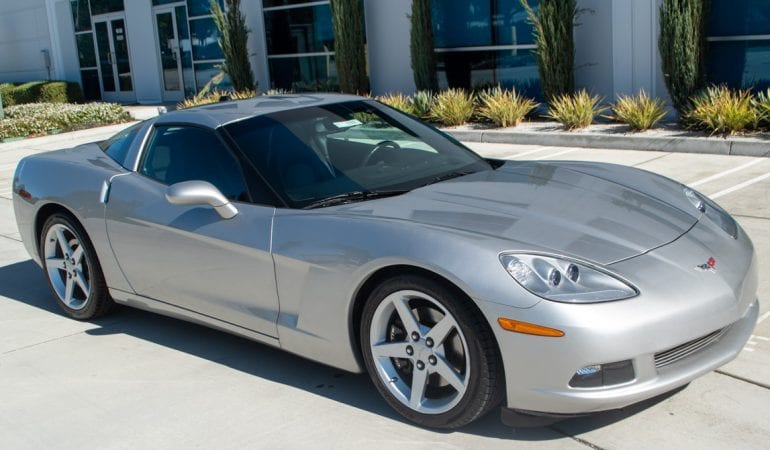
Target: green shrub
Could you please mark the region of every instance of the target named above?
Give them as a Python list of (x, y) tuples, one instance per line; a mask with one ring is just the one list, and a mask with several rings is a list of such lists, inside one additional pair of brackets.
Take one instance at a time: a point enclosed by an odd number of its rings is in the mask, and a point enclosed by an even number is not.
[(412, 114), (420, 118), (425, 119), (429, 118), (435, 99), (434, 95), (431, 91), (423, 90), (415, 93), (411, 98), (411, 106)]
[(256, 97), (256, 92), (252, 90), (244, 90), (240, 91), (230, 90), (220, 90), (214, 87), (214, 89), (185, 100), (176, 105), (176, 109), (185, 109), (197, 106), (219, 102), (223, 97), (227, 97), (231, 100), (241, 100)]
[(436, 67), (436, 61), (431, 8), (431, 0), (412, 0), (410, 23), (410, 47), (411, 65), (417, 90), (436, 91), (438, 86)]
[(705, 79), (705, 69), (707, 4), (705, 0), (663, 0), (659, 15), (659, 36), (658, 45), (665, 82), (674, 107), (682, 114), (688, 109), (690, 100), (702, 89)]
[(0, 92), (4, 106), (11, 106), (20, 104), (35, 103), (75, 103), (82, 102), (83, 98), (80, 86), (76, 83), (61, 81), (33, 81), (28, 83), (17, 84), (5, 83), (0, 86)]
[(533, 99), (521, 96), (515, 89), (511, 90), (505, 90), (498, 87), (480, 92), (478, 97), (480, 105), (478, 115), (492, 122), (499, 127), (509, 127), (518, 125), (526, 116), (539, 106)]
[(5, 109), (6, 117), (0, 121), (0, 139), (31, 136), (45, 134), (51, 130), (66, 131), (125, 122), (132, 120), (128, 112), (120, 105), (108, 103), (94, 103), (78, 105), (55, 103), (34, 103), (12, 106)]
[(599, 96), (592, 96), (584, 89), (576, 93), (562, 95), (555, 98), (550, 102), (547, 117), (554, 119), (561, 123), (566, 129), (571, 130), (588, 127), (593, 121), (595, 117), (607, 109), (599, 106), (601, 99)]
[(474, 114), (475, 110), (475, 103), (473, 95), (461, 89), (449, 89), (436, 95), (431, 113), (430, 118), (446, 126), (456, 126), (461, 125), (469, 121)]
[(766, 126), (770, 126), (770, 88), (768, 88), (766, 92), (760, 92), (756, 97), (753, 102), (755, 108)]
[(757, 128), (762, 118), (762, 114), (752, 103), (752, 97), (750, 91), (746, 90), (733, 91), (725, 86), (711, 86), (700, 94), (692, 98), (690, 110), (685, 114), (690, 127), (708, 130), (713, 133), (733, 134)]
[(221, 67), (224, 72), (228, 74), (235, 90), (250, 90), (256, 87), (252, 70), (249, 62), (247, 41), (250, 31), (246, 25), (245, 19), (240, 8), (240, 0), (226, 0), (227, 12), (224, 12), (216, 0), (211, 0), (210, 5), (214, 22), (219, 32), (218, 43), (223, 52), (225, 60)]
[(334, 44), (335, 58), (341, 92), (353, 94), (364, 94), (369, 92), (364, 36), (365, 32), (363, 28), (364, 20), (363, 2), (359, 0), (331, 0), (330, 5), (332, 17), (332, 24), (335, 40)]
[(378, 101), (396, 109), (409, 114), (413, 114), (410, 98), (402, 94), (398, 93), (396, 94), (388, 94), (377, 98)]
[(575, 52), (573, 28), (577, 12), (576, 0), (539, 0), (536, 11), (530, 6), (527, 0), (520, 0), (534, 29), (534, 35), (536, 48), (535, 52), (542, 89), (545, 99), (550, 100), (558, 96), (574, 92), (574, 64)]
[(620, 96), (613, 106), (613, 118), (618, 121), (627, 124), (636, 130), (643, 131), (651, 128), (666, 115), (665, 102), (658, 98), (651, 98), (643, 89), (637, 95), (625, 96)]

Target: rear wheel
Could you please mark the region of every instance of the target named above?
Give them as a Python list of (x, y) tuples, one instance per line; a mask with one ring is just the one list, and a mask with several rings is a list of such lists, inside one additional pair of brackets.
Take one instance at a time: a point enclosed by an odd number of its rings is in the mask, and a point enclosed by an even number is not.
[(424, 426), (440, 428), (455, 428), (468, 424), (499, 404), (503, 394), (503, 378), (499, 355), (491, 333), (478, 312), (453, 290), (429, 278), (407, 275), (388, 280), (373, 291), (364, 308), (361, 335), (361, 344), (367, 369), (378, 390), (390, 405), (406, 418)]
[(67, 214), (55, 213), (46, 220), (40, 238), (40, 253), (49, 286), (60, 307), (71, 317), (81, 320), (93, 319), (107, 313), (113, 309), (114, 304), (108, 293), (102, 272), (93, 247), (82, 227)]

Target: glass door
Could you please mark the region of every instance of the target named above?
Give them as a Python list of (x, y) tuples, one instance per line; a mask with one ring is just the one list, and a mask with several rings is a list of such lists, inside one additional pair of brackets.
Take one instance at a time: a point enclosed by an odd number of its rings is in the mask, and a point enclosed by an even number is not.
[(168, 101), (180, 101), (186, 97), (194, 95), (195, 91), (186, 7), (183, 3), (177, 6), (166, 6), (154, 9), (157, 42), (163, 88), (163, 100)]
[(129, 59), (127, 36), (124, 17), (113, 17), (109, 18), (94, 18), (95, 40), (99, 65), (102, 97), (105, 101), (124, 102), (130, 102), (135, 101), (132, 78), (131, 67)]

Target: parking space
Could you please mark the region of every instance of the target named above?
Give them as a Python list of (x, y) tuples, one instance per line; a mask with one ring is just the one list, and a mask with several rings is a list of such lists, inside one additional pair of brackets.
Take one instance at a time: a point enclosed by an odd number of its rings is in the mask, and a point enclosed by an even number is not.
[(18, 237), (10, 197), (10, 183), (17, 160), (26, 154), (104, 138), (120, 127), (0, 145), (0, 449), (31, 448), (308, 448), (568, 448), (767, 448), (770, 431), (770, 307), (770, 183), (770, 159), (710, 155), (489, 144), (468, 144), (483, 155), (506, 159), (578, 160), (601, 161), (635, 166), (683, 181), (712, 196), (736, 217), (755, 242), (760, 266), (760, 322), (743, 352), (734, 362), (697, 380), (683, 390), (624, 409), (566, 421), (540, 429), (511, 429), (501, 425), (496, 412), (457, 432), (434, 432), (407, 424), (386, 406), (366, 376), (348, 374), (268, 347), (199, 326), (135, 310), (124, 309), (108, 318), (86, 324), (67, 319), (59, 312), (46, 287), (42, 272), (28, 257)]

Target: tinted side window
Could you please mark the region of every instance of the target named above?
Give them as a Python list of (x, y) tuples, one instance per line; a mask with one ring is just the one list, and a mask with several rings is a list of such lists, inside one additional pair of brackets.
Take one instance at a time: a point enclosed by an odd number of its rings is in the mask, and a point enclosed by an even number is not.
[(148, 147), (140, 169), (142, 174), (168, 185), (184, 181), (198, 180), (207, 181), (216, 187), (228, 198), (232, 200), (248, 201), (248, 196), (242, 173), (236, 159), (212, 131), (193, 127), (163, 126), (156, 128)]
[(123, 166), (125, 166), (125, 160), (129, 149), (134, 139), (144, 123), (140, 123), (125, 129), (108, 139), (100, 143), (99, 144), (103, 151), (114, 160)]

